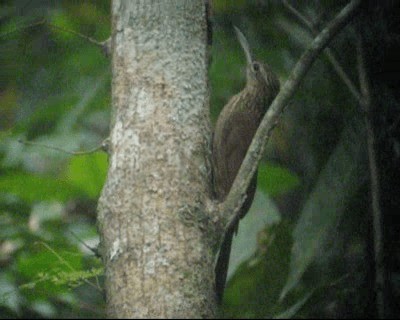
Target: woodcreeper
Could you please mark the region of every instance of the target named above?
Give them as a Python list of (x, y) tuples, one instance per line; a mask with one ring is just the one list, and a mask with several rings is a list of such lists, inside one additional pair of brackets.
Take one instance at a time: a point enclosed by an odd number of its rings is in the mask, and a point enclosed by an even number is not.
[[(213, 149), (212, 153), (214, 185), (216, 196), (219, 201), (224, 201), (232, 185), (260, 123), (269, 106), (279, 92), (280, 86), (279, 80), (268, 64), (262, 63), (254, 60), (246, 39), (239, 29), (235, 27), (236, 34), (245, 54), (247, 62), (247, 78), (245, 87), (241, 92), (232, 97), (224, 107), (219, 116), (216, 125), (213, 138)], [(232, 239), (238, 228), (238, 224), (226, 230), (220, 250), (215, 270), (216, 276), (216, 290), (218, 302), (222, 302), (223, 294), (227, 275)], [(239, 212), (240, 218), (243, 218), (249, 209), (253, 200), (256, 188), (257, 176), (256, 171), (246, 192), (246, 198)]]

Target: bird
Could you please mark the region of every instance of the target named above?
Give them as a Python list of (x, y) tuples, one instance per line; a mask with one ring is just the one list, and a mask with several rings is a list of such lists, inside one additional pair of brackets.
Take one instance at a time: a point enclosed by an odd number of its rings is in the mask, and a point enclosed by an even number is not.
[[(279, 92), (280, 88), (279, 78), (268, 64), (253, 59), (247, 39), (235, 25), (234, 27), (238, 40), (245, 54), (247, 63), (246, 70), (246, 85), (239, 93), (233, 96), (223, 108), (217, 120), (214, 130), (212, 148), (213, 181), (215, 196), (218, 201), (223, 202), (228, 194), (254, 136), (268, 108)], [(255, 194), (257, 182), (257, 171), (256, 171), (246, 192), (246, 198), (239, 212), (238, 222), (226, 230), (221, 244), (217, 261), (215, 267), (215, 286), (218, 304), (222, 303), (229, 262), (232, 240), (238, 229), (239, 220), (244, 217), (250, 208)]]

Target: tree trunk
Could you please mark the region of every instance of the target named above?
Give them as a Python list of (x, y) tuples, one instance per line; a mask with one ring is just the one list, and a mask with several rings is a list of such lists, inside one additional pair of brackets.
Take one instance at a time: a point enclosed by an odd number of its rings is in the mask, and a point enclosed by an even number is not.
[(210, 197), (211, 184), (209, 159), (210, 155), (210, 134), (207, 77), (207, 33), (205, 5), (203, 0), (152, 1), (146, 0), (130, 1), (116, 0), (112, 2), (112, 104), (113, 112), (109, 148), (109, 167), (107, 179), (99, 200), (98, 223), (101, 240), (100, 252), (105, 266), (105, 285), (108, 316), (130, 318), (157, 317), (170, 318), (215, 317), (216, 303), (214, 290), (213, 249), (216, 243), (212, 217), (207, 207)]

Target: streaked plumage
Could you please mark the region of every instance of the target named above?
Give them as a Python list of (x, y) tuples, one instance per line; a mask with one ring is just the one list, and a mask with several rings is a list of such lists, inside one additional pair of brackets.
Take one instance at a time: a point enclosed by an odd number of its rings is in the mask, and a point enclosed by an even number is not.
[[(278, 78), (268, 65), (253, 60), (249, 50), (248, 44), (242, 33), (235, 27), (240, 42), (245, 52), (247, 61), (247, 82), (245, 88), (239, 93), (231, 98), (220, 114), (216, 124), (213, 139), (213, 151), (214, 185), (216, 195), (219, 201), (224, 201), (231, 187), (257, 129), (263, 117), (269, 106), (279, 91), (280, 84)], [(238, 225), (227, 231), (224, 237), (221, 247), (215, 270), (216, 274), (216, 286), (217, 298), (221, 303), (225, 284), (233, 234), (237, 231)], [(253, 200), (256, 188), (257, 176), (256, 172), (247, 191), (247, 196), (240, 212), (241, 218), (245, 215), (249, 209)]]

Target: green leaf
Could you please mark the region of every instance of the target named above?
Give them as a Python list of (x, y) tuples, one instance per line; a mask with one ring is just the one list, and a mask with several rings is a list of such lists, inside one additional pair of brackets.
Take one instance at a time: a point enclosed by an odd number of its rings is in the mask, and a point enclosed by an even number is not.
[(69, 182), (85, 192), (87, 196), (93, 199), (97, 198), (103, 186), (105, 180), (107, 169), (107, 154), (100, 152), (95, 153), (81, 156), (77, 156), (72, 158), (67, 169), (66, 175)]
[(348, 125), (344, 130), (341, 139), (325, 165), (312, 192), (306, 202), (303, 209), (293, 235), (294, 242), (291, 254), (290, 272), (286, 283), (281, 294), (281, 300), (285, 297), (287, 293), (295, 287), (308, 267), (325, 243), (328, 234), (333, 233), (341, 215), (345, 210), (347, 202), (351, 199), (365, 180), (365, 175), (366, 169), (364, 165), (367, 163), (366, 158), (365, 145), (361, 143), (363, 129), (361, 121), (349, 121)]
[(69, 183), (63, 180), (57, 178), (34, 175), (22, 173), (3, 175), (0, 179), (0, 192), (14, 194), (23, 200), (31, 203), (46, 200), (54, 200), (65, 201), (80, 194), (80, 190)]
[(296, 187), (300, 184), (300, 179), (286, 168), (281, 166), (268, 163), (260, 164), (258, 171), (258, 187), (269, 194), (270, 196), (274, 196), (279, 195), (288, 191)]

